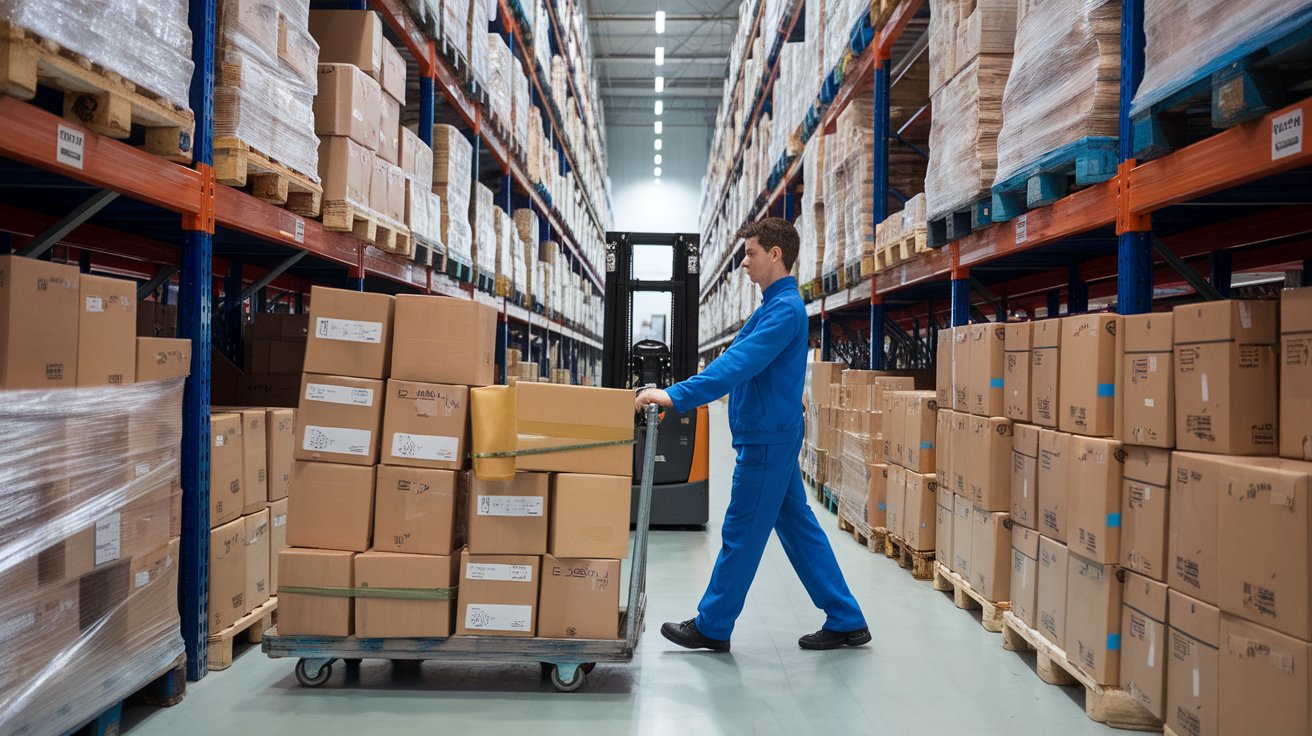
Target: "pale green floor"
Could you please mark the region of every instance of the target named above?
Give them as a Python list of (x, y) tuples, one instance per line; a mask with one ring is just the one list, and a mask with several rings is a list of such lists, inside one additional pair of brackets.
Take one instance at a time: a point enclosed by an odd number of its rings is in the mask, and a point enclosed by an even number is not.
[(824, 616), (813, 608), (776, 539), (771, 540), (734, 636), (731, 656), (683, 651), (659, 637), (659, 623), (692, 616), (719, 545), (719, 523), (727, 502), (733, 458), (722, 404), (712, 406), (712, 523), (706, 532), (654, 532), (649, 578), (649, 623), (633, 664), (597, 666), (583, 692), (561, 695), (539, 677), (538, 665), (517, 666), (426, 663), (418, 673), (395, 677), (388, 662), (364, 662), (358, 680), (349, 681), (339, 664), (330, 683), (314, 691), (297, 685), (291, 660), (269, 660), (254, 647), (243, 652), (230, 670), (213, 673), (191, 686), (183, 703), (170, 709), (128, 712), (130, 734), (201, 735), (430, 733), (601, 736), (611, 734), (1003, 734), (1010, 735), (1111, 733), (1084, 716), (1082, 691), (1046, 685), (1033, 674), (1034, 657), (1003, 651), (999, 635), (984, 632), (975, 615), (955, 608), (947, 594), (936, 592), (882, 556), (876, 557), (836, 528), (836, 518), (813, 503), (875, 636), (871, 646), (834, 652), (805, 652), (796, 647), (796, 636), (818, 629)]

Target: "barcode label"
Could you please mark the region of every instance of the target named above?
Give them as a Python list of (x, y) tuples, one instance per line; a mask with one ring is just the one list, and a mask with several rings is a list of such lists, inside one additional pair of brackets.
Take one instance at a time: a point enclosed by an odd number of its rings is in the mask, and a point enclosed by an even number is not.
[(391, 454), (396, 457), (434, 461), (453, 462), (457, 460), (458, 450), (458, 439), (454, 437), (411, 434), (398, 432), (393, 435)]
[(344, 405), (369, 407), (373, 405), (374, 393), (373, 389), (315, 383), (306, 384), (305, 399), (309, 401), (314, 401)]
[(467, 563), (465, 578), (469, 580), (531, 583), (533, 576), (533, 566), (485, 563)]
[(544, 498), (537, 496), (489, 496), (479, 495), (477, 513), (482, 516), (521, 517), (541, 517), (544, 513)]
[(531, 631), (533, 607), (527, 605), (481, 604), (470, 603), (465, 608), (465, 628), (469, 630), (488, 630), (522, 632)]
[(378, 322), (354, 321), (320, 317), (316, 320), (315, 333), (318, 338), (323, 339), (363, 343), (380, 344), (383, 325)]
[(325, 427), (309, 425), (305, 429), (303, 449), (308, 451), (365, 456), (371, 454), (371, 441), (372, 435), (370, 431), (349, 428)]

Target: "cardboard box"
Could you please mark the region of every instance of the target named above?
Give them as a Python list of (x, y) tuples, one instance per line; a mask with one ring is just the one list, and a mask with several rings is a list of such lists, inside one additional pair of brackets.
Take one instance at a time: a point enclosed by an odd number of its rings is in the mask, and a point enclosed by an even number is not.
[(551, 477), (550, 520), (547, 551), (552, 555), (563, 558), (597, 558), (622, 559), (628, 557), (632, 490), (632, 480), (626, 477), (560, 473)]
[(932, 474), (924, 475), (907, 470), (904, 475), (905, 495), (903, 502), (902, 530), (901, 535), (908, 548), (917, 551), (928, 551), (934, 549), (936, 544), (936, 516), (935, 511), (938, 485), (936, 476)]
[(619, 637), (619, 609), (621, 574), (621, 562), (613, 559), (560, 558), (547, 554), (542, 560), (542, 574), (537, 633), (542, 638), (615, 639)]
[(474, 554), (516, 554), (539, 555), (546, 552), (548, 532), (550, 475), (543, 473), (521, 472), (508, 481), (483, 480), (476, 477), (471, 481), (468, 514), (468, 550)]
[(244, 604), (248, 611), (253, 610), (269, 600), (271, 593), (270, 580), (271, 554), (271, 534), (269, 509), (265, 508), (257, 512), (244, 517), (245, 599)]
[(374, 213), (388, 218), (387, 211), (390, 199), (388, 172), (388, 161), (376, 155), (371, 164), (371, 173), (368, 206)]
[(288, 408), (267, 408), (265, 417), (267, 482), (268, 488), (267, 501), (275, 501), (286, 497), (289, 491), (291, 470), (296, 446), (295, 437), (295, 410)]
[(1121, 366), (1121, 385), (1123, 389), (1120, 405), (1123, 440), (1131, 444), (1172, 449), (1175, 444), (1174, 373), (1173, 364), (1173, 313), (1150, 313), (1123, 317), (1124, 359)]
[(347, 202), (357, 207), (369, 207), (375, 156), (373, 151), (352, 139), (340, 136), (325, 136), (320, 138), (318, 172), (323, 188), (323, 202)]
[(933, 474), (936, 469), (936, 425), (937, 403), (933, 391), (910, 391), (903, 394), (904, 398), (905, 416), (902, 421), (902, 428), (904, 433), (903, 448), (903, 461), (906, 468), (919, 474)]
[(951, 490), (952, 484), (952, 436), (951, 432), (953, 411), (940, 409), (936, 414), (935, 452), (935, 474), (940, 480), (941, 485)]
[(35, 558), (39, 583), (44, 586), (64, 581), (74, 580), (140, 554), (155, 550), (168, 542), (172, 517), (171, 485), (163, 485), (130, 503), (107, 512), (75, 532), (43, 550)]
[(970, 415), (955, 411), (951, 416), (950, 433), (950, 452), (953, 458), (953, 462), (950, 469), (951, 477), (950, 487), (955, 494), (966, 496), (971, 495), (967, 478), (972, 458), (970, 454), (971, 450)]
[(485, 386), (495, 383), (496, 312), (490, 307), (470, 300), (414, 295), (397, 296), (397, 324), (392, 377), (396, 379), (456, 385)]
[[(254, 406), (295, 407), (300, 401), (301, 375), (269, 375), (244, 375), (236, 380), (235, 389), (227, 394), (235, 397), (228, 403), (237, 403)], [(220, 395), (216, 392), (216, 399)]]
[(351, 636), (353, 628), (353, 598), (314, 594), (315, 589), (354, 588), (354, 552), (322, 549), (299, 549), (294, 547), (281, 550), (278, 555), (278, 633), (284, 635), (329, 636)]
[(294, 456), (296, 460), (310, 460), (372, 466), (378, 459), (379, 435), (384, 403), (384, 384), (381, 380), (306, 373), (302, 378), (301, 401), (295, 416), (296, 442)]
[(1312, 463), (1280, 459), (1269, 459), (1220, 458), (1221, 470), (1218, 547), (1226, 553), (1219, 556), (1219, 605), (1222, 611), (1303, 640), (1312, 639), (1312, 545), (1309, 541), (1312, 526)]
[(178, 568), (180, 561), (180, 539), (174, 538), (150, 552), (134, 556), (129, 565), (129, 577), (131, 585), (126, 602), (115, 617), (111, 626), (121, 621), (126, 631), (136, 633), (149, 632), (152, 637), (167, 626), (171, 629), (180, 625), (178, 610)]
[(945, 410), (954, 407), (954, 396), (952, 379), (955, 366), (952, 361), (953, 333), (952, 328), (937, 330), (935, 359), (936, 378), (935, 383), (937, 400), (940, 407)]
[(392, 324), (394, 298), (390, 295), (343, 290), (314, 286), (311, 292), (311, 333), (306, 343), (305, 372), (379, 379), (387, 377), (390, 364)]
[(471, 392), (473, 453), (561, 448), (584, 448), (498, 459), (474, 459), (476, 475), (486, 479), (508, 479), (517, 470), (587, 473), (631, 477), (633, 468), (633, 447), (622, 442), (633, 439), (633, 394), (630, 390), (520, 382), (513, 386), (495, 386), (476, 388)]
[(1218, 605), (1218, 558), (1217, 537), (1219, 532), (1220, 470), (1215, 456), (1175, 451), (1171, 458), (1173, 482), (1171, 487), (1168, 514), (1168, 566), (1167, 581), (1170, 588), (1212, 605)]
[[(432, 186), (433, 153), (431, 147), (423, 142), (417, 133), (407, 128), (403, 127), (400, 132), (400, 166), (408, 178), (418, 183), (423, 191), (431, 192)], [(434, 231), (439, 229), (434, 227)]]
[(1063, 650), (1067, 648), (1066, 626), (1067, 616), (1067, 600), (1070, 557), (1067, 546), (1046, 536), (1041, 536), (1039, 550), (1037, 600), (1038, 612), (1036, 628), (1055, 646)]
[(17, 256), (0, 256), (0, 389), (42, 389), (72, 387), (76, 385), (78, 360), (78, 339), (80, 274), (77, 267)]
[(1283, 457), (1301, 460), (1312, 460), (1312, 287), (1282, 291), (1280, 304), (1281, 354), (1279, 363), (1280, 383), (1279, 454)]
[(1156, 717), (1162, 720), (1165, 716), (1165, 687), (1166, 657), (1161, 644), (1167, 640), (1167, 585), (1133, 573), (1127, 573), (1124, 581), (1122, 619), (1120, 634), (1121, 654), (1119, 679), (1122, 687), (1137, 701)]
[(190, 374), (191, 352), (191, 340), (181, 339), (146, 337), (136, 337), (135, 379), (140, 382), (162, 380), (185, 377)]
[(1111, 437), (1114, 430), (1116, 355), (1116, 314), (1085, 314), (1062, 318), (1061, 323), (1060, 348), (1059, 427), (1062, 431), (1097, 437)]
[(972, 531), (971, 574), (969, 581), (972, 589), (990, 601), (1000, 601), (1006, 598), (1010, 591), (1012, 525), (1006, 512), (992, 512), (975, 505), (972, 511), (973, 527)]
[(973, 374), (970, 360), (974, 357), (970, 351), (970, 326), (952, 327), (953, 343), (951, 359), (952, 363), (952, 377), (953, 397), (952, 408), (959, 412), (970, 412), (973, 389), (969, 382)]
[(906, 394), (902, 392), (888, 392), (882, 398), (883, 429), (882, 438), (883, 454), (887, 462), (902, 466), (906, 464), (905, 446), (906, 436)]
[[(394, 166), (399, 164), (400, 158), (400, 129), (401, 105), (388, 94), (383, 94), (377, 111), (378, 115), (378, 144), (375, 150), (377, 157), (381, 160)], [(376, 208), (382, 213), (394, 219), (400, 219), (389, 214), (382, 206)]]
[(1011, 550), (1010, 595), (1011, 610), (1029, 627), (1037, 629), (1038, 562), (1040, 538), (1039, 532), (1014, 524), (1012, 528)]
[(443, 470), (381, 465), (376, 468), (376, 485), (373, 530), (373, 543), (375, 551), (448, 556), (464, 544), (467, 524), (465, 505), (468, 500), (469, 474)]
[(965, 473), (970, 496), (975, 504), (990, 511), (1004, 511), (1010, 508), (1011, 502), (1012, 439), (1013, 433), (1011, 420), (999, 417), (970, 416), (967, 460)]
[(885, 492), (886, 514), (886, 522), (885, 526), (889, 535), (902, 539), (905, 537), (903, 520), (906, 494), (906, 469), (896, 465), (889, 465), (888, 470), (888, 479)]
[(1010, 511), (1013, 522), (1031, 529), (1037, 529), (1039, 520), (1038, 487), (1038, 445), (1040, 429), (1035, 425), (1015, 423), (1013, 427), (1011, 487), (1011, 507)]
[(358, 67), (375, 80), (382, 79), (385, 41), (380, 18), (373, 11), (341, 10), (312, 10), (309, 17), (309, 31), (320, 48), (319, 57), (321, 64), (333, 63), (350, 64)]
[(1167, 544), (1167, 523), (1171, 477), (1170, 451), (1159, 448), (1125, 446), (1124, 451), (1125, 458), (1124, 477), (1121, 498), (1121, 566), (1155, 580), (1164, 582), (1166, 578)]
[(378, 111), (382, 103), (382, 95), (378, 82), (358, 67), (347, 64), (321, 63), (318, 67), (318, 92), (314, 98), (313, 109), (316, 135), (323, 137), (346, 137), (370, 151), (377, 150), (380, 140)]
[(385, 42), (382, 45), (382, 68), (380, 81), (383, 89), (398, 105), (404, 105), (406, 100), (406, 63), (397, 49), (389, 43)]
[(77, 386), (123, 385), (135, 382), (136, 347), (135, 340), (137, 299), (135, 282), (122, 279), (80, 274), (79, 294)]
[[(355, 556), (354, 577), (358, 593), (354, 600), (354, 635), (359, 638), (440, 638), (450, 636), (453, 630), (453, 618), (458, 578), (458, 557), (447, 555), (403, 554), (371, 550)], [(369, 596), (370, 589), (408, 590), (425, 597), (401, 599)]]
[(952, 549), (952, 564), (951, 569), (968, 581), (972, 581), (971, 559), (973, 552), (973, 535), (975, 524), (973, 517), (973, 505), (969, 499), (959, 495), (954, 495), (954, 511)]
[(1071, 551), (1096, 562), (1118, 564), (1120, 560), (1121, 514), (1121, 495), (1124, 473), (1124, 453), (1119, 442), (1113, 439), (1072, 436), (1067, 501), (1068, 545)]
[(842, 372), (846, 367), (846, 363), (834, 362), (824, 362), (812, 361), (807, 364), (807, 369), (809, 373), (808, 394), (812, 401), (827, 406), (829, 387), (840, 383)]
[(1068, 659), (1078, 668), (1101, 685), (1114, 686), (1119, 684), (1120, 660), (1119, 636), (1121, 631), (1122, 586), (1117, 577), (1117, 565), (1102, 564), (1083, 558), (1072, 550), (1069, 555), (1066, 613), (1066, 650)]
[(246, 525), (244, 519), (239, 519), (213, 528), (210, 533), (208, 605), (210, 630), (216, 633), (233, 624), (251, 609), (245, 604), (246, 584)]
[(1177, 448), (1189, 451), (1244, 455), (1276, 454), (1278, 410), (1276, 396), (1277, 379), (1275, 353), (1277, 315), (1275, 302), (1229, 300), (1178, 306), (1174, 312), (1175, 431)]
[(467, 467), (469, 403), (469, 387), (415, 382), (390, 379), (387, 383), (386, 401), (383, 421), (382, 462), (386, 464), (455, 470)]
[(1033, 322), (1016, 322), (1005, 324), (1004, 351), (1004, 407), (1003, 416), (1021, 422), (1029, 421), (1032, 401), (1030, 387), (1030, 380), (1032, 365), (1032, 351), (1034, 326)]
[(1286, 636), (1272, 630), (1222, 613), (1219, 679), (1219, 733), (1224, 734), (1279, 734), (1291, 736), (1306, 736), (1312, 733), (1312, 681), (1308, 672), (1312, 662), (1312, 643)]
[(969, 386), (969, 412), (985, 416), (1002, 416), (1004, 412), (1005, 326), (995, 323), (970, 325)]
[(1072, 435), (1048, 429), (1041, 429), (1039, 435), (1038, 480), (1039, 530), (1043, 535), (1065, 543), (1068, 529), (1067, 508), (1070, 458), (1072, 451)]
[(210, 527), (214, 528), (238, 520), (245, 505), (243, 453), (241, 441), (241, 416), (234, 413), (217, 413), (210, 416)]
[(308, 547), (362, 552), (370, 548), (374, 504), (375, 476), (373, 468), (329, 463), (297, 461), (293, 466), (290, 495), (288, 501), (287, 543), (294, 547)]
[(241, 514), (251, 514), (263, 508), (268, 499), (268, 487), (266, 418), (267, 410), (263, 408), (234, 410), (241, 418), (241, 435), (243, 478), (242, 483), (244, 502)]
[(284, 498), (268, 503), (270, 525), (269, 530), (270, 562), (269, 583), (268, 587), (271, 595), (276, 595), (278, 588), (278, 552), (288, 547), (286, 540), (286, 532), (288, 499)]
[(1031, 398), (1030, 421), (1042, 427), (1057, 428), (1060, 412), (1059, 391), (1061, 356), (1061, 319), (1049, 319), (1034, 322), (1033, 334), (1031, 374)]
[(532, 637), (536, 634), (540, 563), (542, 558), (537, 556), (477, 555), (464, 548), (460, 556), (460, 578), (456, 635)]
[(1220, 733), (1217, 713), (1220, 659), (1220, 610), (1174, 590), (1168, 590), (1169, 639), (1166, 651), (1169, 655), (1166, 671), (1166, 724), (1177, 734), (1195, 734), (1199, 736), (1216, 736)]
[(872, 528), (887, 527), (888, 491), (890, 470), (893, 466), (877, 463), (873, 464), (867, 463), (865, 466), (867, 470), (866, 521)]
[[(953, 551), (954, 539), (954, 509), (945, 506), (940, 504), (936, 504), (936, 529), (935, 558), (951, 568), (954, 561)], [(939, 492), (940, 496), (945, 492), (946, 488), (940, 487)], [(948, 491), (949, 499), (955, 495)]]

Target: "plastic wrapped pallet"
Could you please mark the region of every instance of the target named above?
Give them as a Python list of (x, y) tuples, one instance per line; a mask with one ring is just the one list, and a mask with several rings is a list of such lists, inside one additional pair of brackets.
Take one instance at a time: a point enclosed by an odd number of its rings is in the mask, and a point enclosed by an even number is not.
[(530, 115), (531, 101), (529, 80), (520, 63), (513, 63), (511, 79), (512, 118), (513, 136), (516, 143), (522, 148), (527, 149), (530, 126)]
[[(468, 60), (470, 40), (469, 30), (470, 10), (470, 0), (442, 0), (442, 33), (448, 44), (453, 47), (460, 56)], [(486, 27), (479, 32), (486, 33)]]
[(495, 269), (495, 285), (497, 296), (508, 296), (513, 295), (515, 270), (514, 263), (514, 252), (517, 241), (517, 235), (514, 224), (509, 215), (497, 206), (492, 209), (495, 238), (496, 242)]
[(1117, 137), (1120, 70), (1121, 4), (1113, 0), (1040, 0), (1024, 8), (1018, 22), (1014, 56), (1003, 99), (1003, 121), (997, 144), (997, 183), (1002, 183), (1045, 154), (1088, 137)]
[(470, 75), (476, 83), (483, 87), (487, 87), (489, 76), (489, 53), (488, 44), (480, 42), (488, 31), (489, 15), (489, 9), (487, 3), (480, 0), (471, 0), (469, 4), (468, 29), (468, 47), (469, 53), (468, 60)]
[(474, 265), (481, 274), (492, 276), (497, 273), (499, 244), (497, 236), (496, 213), (500, 211), (495, 205), (494, 195), (490, 189), (481, 183), (474, 183), (472, 203), (469, 212), (469, 220), (473, 229), (473, 247)]
[(472, 265), (468, 260), (471, 244), (468, 236), (461, 233), (453, 234), (452, 230), (467, 230), (471, 226), (469, 217), (472, 170), (472, 146), (459, 130), (449, 125), (438, 124), (433, 127), (432, 143), (433, 155), (433, 190), (441, 199), (441, 239), (457, 257), (463, 254), (467, 257), (463, 262), (467, 265)]
[(491, 111), (496, 123), (504, 129), (509, 129), (511, 121), (512, 64), (516, 64), (509, 47), (500, 34), (488, 33), (486, 36), (489, 49), (488, 64), (489, 71), (488, 90), (489, 100), (488, 107)]
[(930, 133), (930, 159), (926, 175), (926, 208), (931, 218), (968, 206), (989, 194), (996, 173), (998, 132), (1001, 126), (1002, 96), (1010, 66), (1010, 57), (981, 55), (930, 99), (935, 110)]
[(1017, 0), (931, 0), (929, 39), (930, 80), (929, 85), (931, 95), (961, 73), (980, 55), (1000, 55), (1009, 56), (1013, 53), (1017, 23)]
[(550, 41), (551, 35), (549, 31), (549, 11), (546, 4), (549, 0), (535, 0), (535, 28), (543, 30), (533, 34), (534, 53), (541, 68), (546, 69), (551, 69), (551, 54)]
[(172, 516), (182, 497), (178, 484), (184, 378), (100, 388), (8, 391), (0, 403), (0, 603), (0, 733), (70, 733), (168, 670), (183, 654), (177, 599), (179, 548)]

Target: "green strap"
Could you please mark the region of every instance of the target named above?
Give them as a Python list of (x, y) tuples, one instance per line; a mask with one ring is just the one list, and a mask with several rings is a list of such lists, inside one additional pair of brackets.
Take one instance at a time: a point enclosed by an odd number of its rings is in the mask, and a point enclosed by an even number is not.
[(631, 439), (616, 440), (544, 448), (535, 448), (512, 451), (476, 453), (469, 453), (470, 459), (498, 459), (576, 451), (615, 446), (635, 444), (635, 440)]
[(418, 588), (321, 587), (299, 586), (279, 586), (278, 593), (283, 594), (352, 598), (369, 598), (403, 600), (436, 601), (447, 601), (456, 599), (457, 587), (428, 589)]

